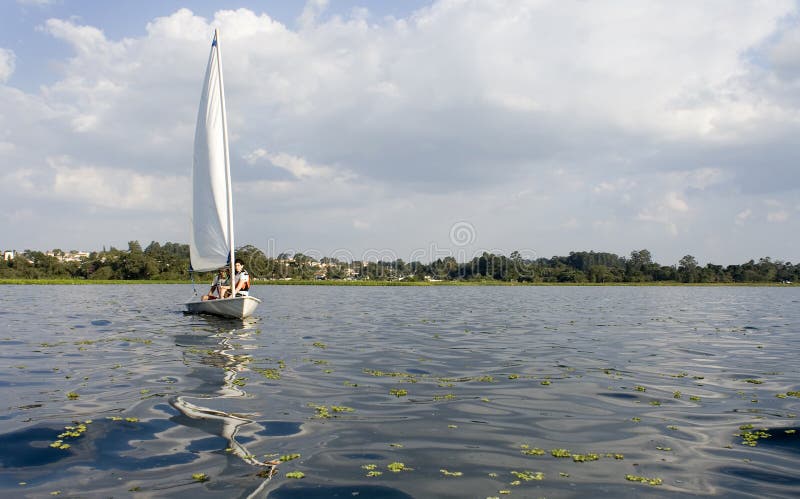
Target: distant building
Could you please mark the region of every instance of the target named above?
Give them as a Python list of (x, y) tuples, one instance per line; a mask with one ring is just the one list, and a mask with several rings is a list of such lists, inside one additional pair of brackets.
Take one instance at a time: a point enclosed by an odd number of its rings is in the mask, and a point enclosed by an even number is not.
[(11, 261), (14, 259), (15, 255), (15, 251), (13, 250), (5, 250), (3, 253), (3, 257), (4, 261)]

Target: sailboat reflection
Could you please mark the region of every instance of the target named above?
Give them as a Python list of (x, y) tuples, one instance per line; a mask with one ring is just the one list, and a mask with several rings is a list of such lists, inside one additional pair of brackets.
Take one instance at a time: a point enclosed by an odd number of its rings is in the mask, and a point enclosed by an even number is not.
[[(245, 369), (250, 360), (250, 356), (231, 353), (235, 349), (231, 344), (232, 340), (240, 341), (251, 336), (255, 333), (258, 318), (249, 318), (240, 320), (226, 319), (210, 316), (198, 316), (215, 331), (211, 336), (199, 335), (183, 335), (175, 338), (179, 346), (190, 347), (185, 354), (202, 352), (201, 365), (223, 369), (222, 386), (214, 391), (215, 395), (209, 397), (205, 392), (197, 396), (179, 395), (170, 399), (169, 404), (187, 417), (198, 422), (197, 427), (220, 436), (228, 441), (227, 451), (249, 464), (261, 468), (258, 476), (265, 479), (255, 491), (247, 497), (253, 497), (261, 491), (276, 472), (279, 461), (260, 461), (236, 437), (244, 427), (256, 423), (246, 415), (205, 407), (200, 401), (210, 402), (245, 397), (247, 393), (237, 385), (237, 375)], [(240, 349), (247, 349), (247, 345), (236, 345)], [(208, 376), (200, 376), (208, 384)], [(220, 424), (208, 425), (209, 420)], [(215, 343), (209, 344), (209, 339)]]

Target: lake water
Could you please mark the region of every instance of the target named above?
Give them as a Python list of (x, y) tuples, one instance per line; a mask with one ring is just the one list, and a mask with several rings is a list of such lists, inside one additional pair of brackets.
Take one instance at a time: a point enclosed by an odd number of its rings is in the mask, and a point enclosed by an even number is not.
[[(798, 497), (800, 489), (800, 333), (800, 288), (686, 287), (368, 287), (256, 286), (253, 294), (264, 300), (253, 319), (238, 321), (183, 314), (181, 303), (191, 296), (190, 285), (127, 285), (123, 286), (0, 286), (0, 491), (5, 496), (47, 497), (57, 492), (66, 497), (226, 497), (314, 498), (341, 497), (651, 497), (655, 496)], [(265, 464), (284, 458), (276, 468)]]

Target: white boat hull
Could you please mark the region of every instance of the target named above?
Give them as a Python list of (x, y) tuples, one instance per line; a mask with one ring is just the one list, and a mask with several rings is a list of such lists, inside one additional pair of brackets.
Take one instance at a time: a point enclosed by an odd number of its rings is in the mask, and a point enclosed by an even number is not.
[(206, 314), (243, 319), (253, 314), (261, 300), (252, 296), (239, 297), (202, 301), (195, 301), (186, 303), (188, 313)]

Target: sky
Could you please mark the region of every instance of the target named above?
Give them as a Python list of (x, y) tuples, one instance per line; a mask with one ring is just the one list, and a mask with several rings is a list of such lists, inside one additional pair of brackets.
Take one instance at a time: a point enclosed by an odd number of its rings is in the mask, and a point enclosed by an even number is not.
[(0, 0), (0, 249), (100, 250), (105, 247), (127, 248), (128, 241), (188, 242), (192, 145), (203, 78), (214, 28), (220, 29), (230, 140), (237, 245), (251, 243), (271, 255), (291, 251), (343, 259), (429, 261), (451, 255), (463, 262), (484, 251), (541, 258), (591, 250), (625, 254), (647, 248), (657, 262), (671, 266), (688, 253), (702, 263), (735, 264), (762, 257), (799, 262), (800, 253), (800, 0), (722, 0), (584, 2), (580, 0), (417, 0), (212, 1)]

